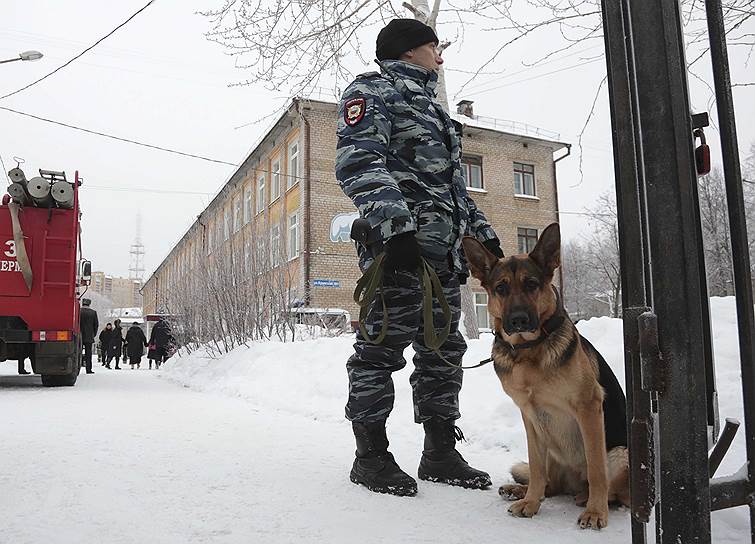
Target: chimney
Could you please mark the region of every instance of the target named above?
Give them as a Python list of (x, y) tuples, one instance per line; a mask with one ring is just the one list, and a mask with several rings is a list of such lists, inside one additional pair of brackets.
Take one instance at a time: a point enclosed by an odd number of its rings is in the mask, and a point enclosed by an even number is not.
[(473, 107), (473, 101), (469, 100), (462, 100), (457, 103), (457, 112), (458, 114), (466, 116), (470, 118), (474, 118)]

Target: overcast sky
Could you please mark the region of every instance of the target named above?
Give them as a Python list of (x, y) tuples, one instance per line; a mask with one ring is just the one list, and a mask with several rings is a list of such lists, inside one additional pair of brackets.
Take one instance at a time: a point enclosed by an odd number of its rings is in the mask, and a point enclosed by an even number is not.
[[(210, 24), (195, 11), (218, 8), (223, 0), (159, 0), (95, 49), (44, 82), (0, 102), (2, 106), (99, 131), (233, 163), (240, 163), (273, 120), (251, 124), (279, 108), (287, 99), (285, 92), (273, 92), (257, 87), (228, 87), (244, 77), (223, 49), (203, 38)], [(157, 151), (70, 130), (0, 110), (0, 153), (8, 169), (15, 166), (14, 156), (23, 157), (28, 178), (40, 169), (65, 170), (71, 179), (77, 168), (85, 180), (81, 190), (84, 252), (97, 269), (116, 275), (128, 275), (130, 247), (136, 236), (137, 214), (141, 214), (142, 238), (146, 252), (146, 279), (234, 170), (233, 167)], [(601, 40), (587, 43), (534, 69), (523, 64), (559, 42), (546, 32), (511, 50), (486, 70), (490, 72), (474, 82), (458, 98), (475, 100), (475, 114), (527, 123), (560, 133), (561, 140), (575, 143), (605, 70)], [(27, 49), (43, 51), (42, 61), (0, 64), (0, 97), (48, 73), (100, 38), (145, 4), (147, 0), (89, 1), (3, 0), (0, 9), (0, 59), (10, 58)], [(584, 180), (580, 185), (577, 153), (558, 164), (559, 195), (562, 227), (566, 238), (582, 237), (587, 227), (583, 217), (569, 212), (581, 212), (601, 193), (613, 188), (613, 173), (608, 98), (604, 88), (586, 134), (583, 161)], [(474, 68), (490, 55), (495, 36), (471, 29), (444, 53), (447, 67)], [(755, 87), (735, 88), (740, 145), (745, 151), (755, 139)], [(733, 81), (752, 81), (753, 68), (740, 49), (731, 52)], [(706, 110), (710, 92), (694, 78), (690, 83), (694, 111)], [(450, 102), (465, 79), (464, 73), (447, 72)], [(362, 38), (369, 58), (378, 28), (369, 28)], [(327, 92), (318, 98), (334, 101)]]

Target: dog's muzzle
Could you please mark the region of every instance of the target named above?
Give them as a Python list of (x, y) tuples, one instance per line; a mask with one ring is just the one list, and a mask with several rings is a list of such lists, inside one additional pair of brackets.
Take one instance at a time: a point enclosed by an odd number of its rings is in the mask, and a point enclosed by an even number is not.
[(517, 310), (511, 312), (504, 321), (503, 325), (506, 332), (509, 335), (517, 333), (528, 332), (535, 332), (538, 330), (539, 324), (536, 316), (525, 310)]

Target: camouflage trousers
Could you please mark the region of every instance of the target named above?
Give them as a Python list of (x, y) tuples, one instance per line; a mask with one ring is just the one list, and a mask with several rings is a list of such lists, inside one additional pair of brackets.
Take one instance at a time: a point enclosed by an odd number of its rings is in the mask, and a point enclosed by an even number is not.
[[(382, 289), (388, 314), (388, 332), (383, 342), (377, 345), (367, 342), (358, 331), (355, 346), (355, 353), (348, 360), (349, 395), (345, 414), (348, 420), (369, 423), (386, 419), (393, 408), (394, 398), (393, 372), (404, 368), (406, 361), (403, 355), (405, 348), (412, 344), (415, 351), (414, 370), (409, 380), (413, 390), (414, 418), (418, 424), (434, 418), (455, 420), (459, 418), (458, 395), (462, 385), (463, 371), (446, 363), (424, 344), (424, 324), (422, 314), (422, 297), (418, 278), (414, 273), (398, 272), (384, 277)], [(459, 282), (456, 273), (439, 274), (444, 293), (451, 308), (451, 332), (439, 351), (451, 363), (460, 365), (467, 346), (458, 328), (461, 311)], [(382, 303), (378, 295), (369, 310), (365, 325), (368, 334), (372, 339), (379, 334), (383, 321)], [(440, 305), (434, 299), (433, 308), (436, 330), (445, 325)]]

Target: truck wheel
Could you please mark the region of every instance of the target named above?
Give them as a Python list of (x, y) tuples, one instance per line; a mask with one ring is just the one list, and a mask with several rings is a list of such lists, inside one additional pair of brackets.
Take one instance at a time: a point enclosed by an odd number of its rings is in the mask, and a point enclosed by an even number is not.
[(42, 374), (41, 379), (43, 386), (49, 387), (68, 386), (74, 386), (80, 371), (80, 359), (81, 351), (79, 347), (76, 356), (76, 363), (73, 370), (70, 374), (60, 375), (50, 375)]
[(78, 370), (77, 372), (65, 375), (41, 375), (41, 379), (43, 386), (49, 387), (68, 386), (72, 386), (76, 383), (78, 375)]

